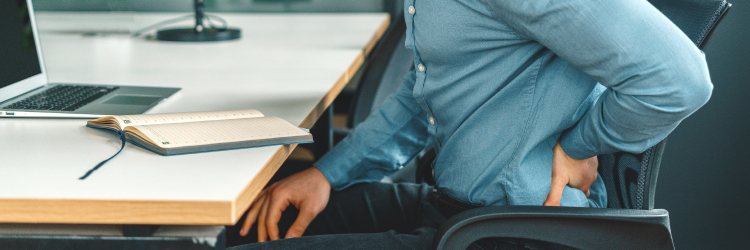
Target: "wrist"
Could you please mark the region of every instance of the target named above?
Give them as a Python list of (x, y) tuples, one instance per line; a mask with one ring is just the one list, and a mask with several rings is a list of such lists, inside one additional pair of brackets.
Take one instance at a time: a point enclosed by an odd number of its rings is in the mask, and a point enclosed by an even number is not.
[(327, 178), (322, 171), (315, 166), (313, 166), (305, 171), (307, 171), (313, 172), (310, 174), (315, 177), (312, 177), (318, 180), (322, 183), (325, 183), (325, 185), (329, 190), (333, 187), (332, 186), (330, 182)]
[(566, 156), (567, 156), (573, 159), (583, 160), (598, 155), (585, 141), (581, 133), (580, 128), (575, 127), (565, 131), (558, 140), (558, 144), (560, 151), (564, 152)]
[(596, 156), (580, 159), (575, 158), (567, 154), (567, 153), (563, 147), (562, 148), (561, 142), (558, 141), (558, 142), (553, 149), (554, 154), (559, 154), (562, 156), (568, 161), (572, 163), (576, 163), (588, 160)]

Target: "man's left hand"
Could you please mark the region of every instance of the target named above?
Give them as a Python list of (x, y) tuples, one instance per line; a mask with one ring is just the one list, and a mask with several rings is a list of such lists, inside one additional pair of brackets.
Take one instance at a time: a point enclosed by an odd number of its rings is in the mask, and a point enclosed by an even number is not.
[(562, 149), (559, 141), (553, 149), (554, 156), (553, 157), (552, 169), (551, 190), (546, 199), (543, 206), (559, 206), (565, 185), (582, 190), (587, 197), (590, 195), (589, 188), (597, 180), (597, 173), (598, 161), (596, 156), (586, 159), (581, 160), (575, 159), (567, 155)]

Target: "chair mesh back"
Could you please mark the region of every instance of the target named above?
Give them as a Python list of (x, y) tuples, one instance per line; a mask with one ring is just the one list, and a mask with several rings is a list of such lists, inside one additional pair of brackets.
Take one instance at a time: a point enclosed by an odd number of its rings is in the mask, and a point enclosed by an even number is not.
[[(667, 140), (666, 139), (640, 154), (633, 154), (624, 152), (602, 155), (598, 157), (600, 167), (598, 171), (604, 182), (607, 190), (608, 208), (645, 209), (652, 209), (655, 192), (656, 178), (662, 154)], [(726, 14), (731, 5), (723, 0), (650, 0), (649, 2), (658, 9), (682, 30), (701, 50), (705, 47), (716, 26)]]
[(714, 29), (731, 5), (724, 0), (649, 0), (650, 3), (658, 9), (674, 23), (701, 49), (705, 47)]
[[(347, 124), (348, 127), (353, 128), (366, 119), (369, 115), (377, 102), (376, 95), (379, 92), (383, 92), (384, 88), (393, 93), (401, 83), (405, 73), (398, 76), (396, 81), (391, 81), (394, 79), (393, 74), (400, 74), (398, 69), (394, 70), (394, 68), (405, 68), (400, 71), (407, 72), (413, 61), (413, 57), (408, 57), (404, 59), (401, 54), (405, 53), (409, 56), (414, 55), (405, 49), (403, 39), (405, 36), (406, 24), (404, 18), (398, 18), (394, 18), (394, 21), (371, 53), (372, 57), (368, 59), (366, 67), (358, 86), (351, 104)], [(395, 84), (396, 88), (385, 88), (388, 86), (380, 86), (385, 80), (387, 84)], [(398, 60), (406, 60), (405, 64), (400, 62), (393, 63)], [(386, 95), (390, 93), (379, 93), (382, 95)], [(404, 15), (400, 12), (400, 17)]]
[(655, 184), (661, 157), (666, 143), (666, 139), (656, 145), (639, 154), (634, 154), (623, 152), (601, 155), (598, 158), (600, 166), (598, 170), (600, 175), (604, 181), (607, 192), (608, 202), (608, 208), (643, 209), (653, 209), (653, 191)]

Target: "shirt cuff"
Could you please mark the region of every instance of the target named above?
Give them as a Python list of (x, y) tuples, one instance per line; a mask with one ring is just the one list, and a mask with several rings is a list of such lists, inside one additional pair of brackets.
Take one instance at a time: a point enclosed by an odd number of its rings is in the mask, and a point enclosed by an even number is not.
[(351, 147), (346, 140), (340, 142), (316, 162), (312, 165), (322, 172), (329, 182), (333, 190), (338, 191), (344, 189), (351, 180), (351, 172), (355, 169), (351, 169), (357, 165), (357, 158), (351, 150)]
[(581, 127), (579, 122), (579, 124), (570, 129), (565, 131), (561, 136), (560, 141), (560, 145), (564, 152), (569, 156), (575, 159), (585, 159), (593, 157), (598, 155), (599, 153), (586, 143), (583, 136)]

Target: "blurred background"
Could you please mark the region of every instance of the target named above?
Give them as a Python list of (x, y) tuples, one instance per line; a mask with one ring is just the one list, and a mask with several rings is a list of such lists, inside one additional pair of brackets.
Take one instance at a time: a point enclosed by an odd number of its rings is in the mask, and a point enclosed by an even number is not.
[[(715, 89), (709, 103), (682, 123), (669, 138), (658, 181), (656, 207), (667, 209), (670, 213), (675, 246), (680, 249), (745, 249), (750, 215), (747, 211), (750, 204), (750, 104), (750, 81), (750, 0), (730, 0), (734, 5), (726, 18), (716, 31), (712, 40), (705, 51)], [(401, 7), (404, 0), (206, 0), (207, 12), (392, 12)], [(36, 11), (121, 11), (144, 12), (192, 12), (192, 0), (34, 0)]]
[[(399, 1), (403, 4), (403, 0), (278, 0), (205, 0), (206, 10), (216, 12), (384, 12), (388, 12), (395, 2)], [(120, 11), (175, 12), (187, 12), (192, 11), (192, 0), (66, 0), (38, 0), (33, 2), (37, 10), (89, 11)]]

